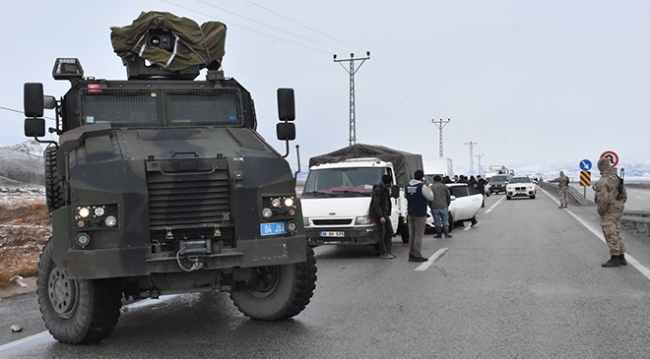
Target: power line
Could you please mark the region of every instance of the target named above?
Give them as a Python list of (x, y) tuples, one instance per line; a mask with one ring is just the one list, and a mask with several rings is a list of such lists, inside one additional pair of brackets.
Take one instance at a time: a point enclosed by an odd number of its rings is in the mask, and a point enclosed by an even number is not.
[[(0, 106), (0, 109), (5, 110), (22, 114), (24, 114), (24, 112), (19, 110), (14, 109), (6, 107)], [(44, 119), (55, 120), (54, 118), (48, 117), (43, 116)]]

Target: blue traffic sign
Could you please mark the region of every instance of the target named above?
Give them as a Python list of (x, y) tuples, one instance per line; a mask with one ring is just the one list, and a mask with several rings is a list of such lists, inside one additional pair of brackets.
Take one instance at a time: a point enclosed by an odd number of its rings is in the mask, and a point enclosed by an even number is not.
[(586, 159), (585, 159), (580, 162), (580, 169), (584, 171), (588, 171), (592, 168), (592, 164), (590, 160)]

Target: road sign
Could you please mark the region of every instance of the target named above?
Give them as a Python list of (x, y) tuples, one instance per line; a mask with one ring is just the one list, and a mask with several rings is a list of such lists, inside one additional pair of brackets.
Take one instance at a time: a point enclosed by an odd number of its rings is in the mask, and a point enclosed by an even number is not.
[(614, 168), (618, 163), (619, 162), (619, 158), (617, 154), (613, 151), (606, 151), (602, 154), (601, 154), (600, 158), (607, 158), (610, 162), (611, 167)]
[(580, 174), (580, 185), (586, 187), (591, 185), (591, 175), (590, 171), (581, 171)]
[(585, 159), (581, 161), (579, 167), (580, 165), (580, 169), (584, 171), (588, 171), (591, 169), (592, 165), (591, 161), (587, 159)]

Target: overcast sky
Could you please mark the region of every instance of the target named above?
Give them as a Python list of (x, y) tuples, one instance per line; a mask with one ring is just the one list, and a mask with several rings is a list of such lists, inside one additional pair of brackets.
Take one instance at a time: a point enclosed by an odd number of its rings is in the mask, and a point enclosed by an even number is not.
[[(478, 154), (484, 167), (499, 163), (509, 167), (574, 163), (586, 158), (594, 162), (607, 149), (618, 153), (621, 165), (648, 161), (650, 121), (650, 0), (598, 1), (405, 0), (401, 1), (365, 0), (300, 1), (296, 0), (190, 0), (32, 1), (4, 3), (0, 18), (2, 41), (0, 107), (19, 110), (23, 108), (23, 82), (42, 82), (47, 95), (63, 96), (70, 82), (52, 80), (51, 71), (56, 57), (79, 57), (87, 77), (125, 79), (126, 71), (110, 44), (110, 26), (128, 26), (143, 11), (167, 11), (199, 22), (220, 21), (229, 26), (223, 68), (227, 76), (237, 79), (251, 92), (255, 100), (260, 133), (283, 154), (284, 144), (276, 139), (277, 108), (276, 88), (293, 87), (296, 95), (297, 140), (292, 143), (289, 161), (296, 166), (295, 145), (299, 144), (303, 170), (310, 157), (349, 145), (349, 75), (339, 63), (333, 62), (333, 53), (344, 59), (371, 51), (371, 58), (360, 67), (356, 75), (356, 143), (383, 145), (437, 159), (439, 152), (439, 130), (431, 120), (452, 119), (443, 129), (444, 155), (453, 159), (456, 171), (470, 171), (470, 143), (474, 143), (474, 173), (478, 173)], [(22, 114), (0, 108), (0, 146), (24, 142)]]

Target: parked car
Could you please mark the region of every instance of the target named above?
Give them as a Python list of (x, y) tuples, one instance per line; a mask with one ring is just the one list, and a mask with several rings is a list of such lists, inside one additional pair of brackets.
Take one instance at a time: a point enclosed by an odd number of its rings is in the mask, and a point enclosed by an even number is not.
[[(475, 217), (483, 201), (483, 195), (474, 188), (467, 185), (467, 183), (451, 183), (446, 185), (450, 188), (451, 196), (451, 202), (449, 208), (449, 230), (451, 231), (455, 225), (463, 225), (465, 221), (468, 221)], [(434, 224), (430, 209), (427, 211), (427, 218), (426, 220), (427, 228), (434, 228)]]
[(506, 196), (508, 201), (513, 197), (517, 197), (521, 196), (528, 197), (535, 200), (536, 194), (536, 185), (530, 177), (526, 176), (515, 176), (511, 177), (506, 187)]
[(490, 177), (488, 184), (488, 188), (489, 194), (496, 193), (505, 192), (505, 189), (506, 185), (511, 177), (510, 175), (505, 174), (501, 174), (499, 175), (494, 175)]

